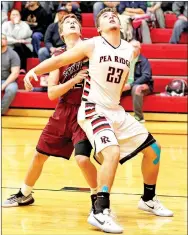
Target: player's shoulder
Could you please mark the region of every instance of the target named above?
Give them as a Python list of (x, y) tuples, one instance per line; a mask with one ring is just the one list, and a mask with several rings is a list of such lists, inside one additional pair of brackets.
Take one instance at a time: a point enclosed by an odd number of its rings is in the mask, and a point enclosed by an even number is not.
[(93, 38), (88, 39), (84, 40), (83, 40), (76, 45), (77, 47), (78, 48), (84, 51), (86, 56), (89, 57), (92, 53), (95, 46), (95, 44)]
[(103, 40), (102, 39), (102, 37), (100, 36), (95, 36), (91, 38), (84, 38), (82, 41), (87, 44), (95, 44), (95, 42)]
[(106, 44), (106, 43), (105, 39), (101, 36), (94, 36), (96, 37), (92, 37), (90, 43), (91, 45), (92, 43), (94, 49), (96, 47), (99, 48), (102, 46), (105, 46), (102, 44)]
[(97, 40), (98, 36), (90, 38), (85, 38), (81, 41), (85, 44), (94, 44), (95, 40)]
[(94, 39), (94, 41), (98, 42), (102, 42), (106, 40), (101, 36), (96, 36), (92, 38)]
[(121, 45), (123, 48), (127, 48), (131, 50), (133, 50), (134, 49), (132, 45), (130, 45), (132, 44), (123, 39), (121, 39)]

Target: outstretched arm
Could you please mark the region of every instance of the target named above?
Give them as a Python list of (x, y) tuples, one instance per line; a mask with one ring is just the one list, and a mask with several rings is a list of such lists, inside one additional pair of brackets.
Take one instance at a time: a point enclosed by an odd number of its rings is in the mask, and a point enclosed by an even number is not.
[(32, 86), (30, 82), (33, 78), (37, 81), (38, 80), (37, 75), (41, 75), (55, 70), (66, 65), (74, 63), (79, 61), (85, 58), (86, 57), (90, 58), (94, 48), (94, 44), (92, 39), (91, 39), (79, 43), (71, 49), (55, 57), (53, 57), (44, 61), (35, 67), (27, 73), (24, 79), (25, 85), (25, 86), (29, 87), (33, 87)]
[(60, 67), (77, 62), (85, 58), (85, 57), (89, 57), (91, 55), (88, 55), (88, 51), (91, 51), (92, 44), (87, 42), (88, 41), (85, 41), (78, 43), (76, 46), (69, 50), (57, 56), (46, 60), (41, 63), (34, 68), (33, 67), (33, 72), (37, 75), (42, 75), (42, 74), (50, 72), (60, 68)]

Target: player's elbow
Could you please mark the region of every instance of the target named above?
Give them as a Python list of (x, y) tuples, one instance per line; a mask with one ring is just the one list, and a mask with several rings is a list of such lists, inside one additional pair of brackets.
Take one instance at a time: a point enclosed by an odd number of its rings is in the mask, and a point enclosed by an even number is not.
[(52, 95), (50, 95), (48, 94), (49, 101), (50, 99), (52, 101), (57, 99), (57, 97), (55, 97)]
[(54, 94), (54, 93), (51, 88), (48, 88), (48, 98), (52, 101), (56, 99), (57, 98)]

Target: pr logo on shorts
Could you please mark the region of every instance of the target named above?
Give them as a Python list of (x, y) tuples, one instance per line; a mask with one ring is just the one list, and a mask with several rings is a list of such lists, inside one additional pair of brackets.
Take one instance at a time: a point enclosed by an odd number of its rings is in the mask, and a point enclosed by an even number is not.
[(104, 144), (108, 143), (106, 142), (111, 142), (109, 139), (109, 137), (103, 136), (101, 138), (101, 142)]

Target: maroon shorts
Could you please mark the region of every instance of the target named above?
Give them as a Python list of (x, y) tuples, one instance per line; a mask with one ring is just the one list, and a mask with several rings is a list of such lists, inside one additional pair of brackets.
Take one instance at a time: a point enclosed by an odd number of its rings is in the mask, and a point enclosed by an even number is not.
[(59, 102), (52, 116), (53, 117), (50, 117), (49, 121), (45, 127), (39, 139), (36, 149), (38, 152), (49, 156), (62, 157), (68, 159), (69, 159), (74, 149), (74, 146), (80, 142), (84, 141), (82, 140), (87, 140), (87, 137), (85, 133), (81, 128), (77, 122), (77, 115), (79, 107), (78, 105), (74, 105), (66, 103), (61, 103)]

